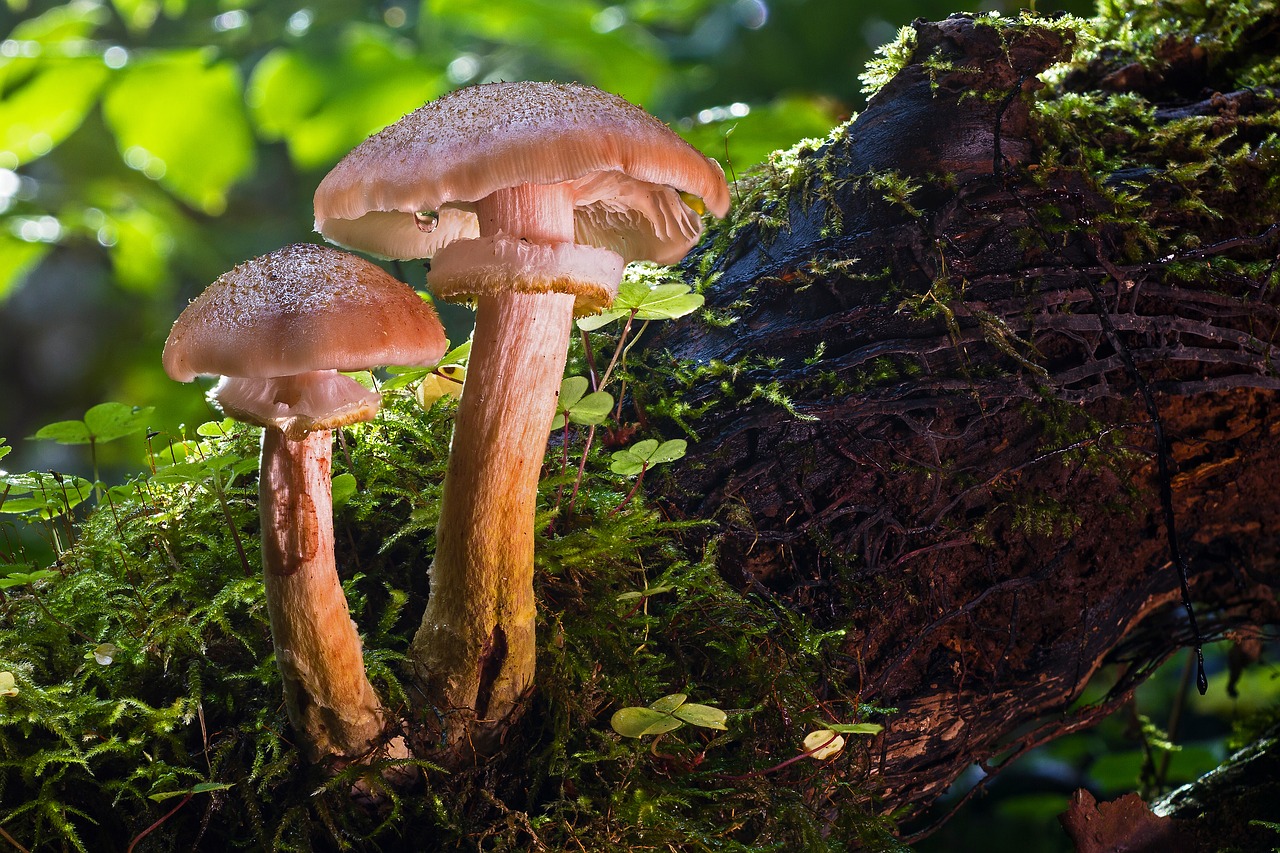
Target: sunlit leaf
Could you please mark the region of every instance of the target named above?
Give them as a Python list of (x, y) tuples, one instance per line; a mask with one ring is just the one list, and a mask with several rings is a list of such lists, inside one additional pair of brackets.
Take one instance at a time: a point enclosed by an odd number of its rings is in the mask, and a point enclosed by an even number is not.
[(607, 22), (600, 18), (606, 4), (583, 0), (429, 0), (427, 7), (433, 17), (461, 32), (499, 44), (519, 46), (565, 68), (568, 78), (592, 84), (637, 103), (649, 102), (672, 70), (665, 60), (663, 47), (650, 32), (622, 20)]
[(687, 700), (687, 695), (680, 693), (667, 695), (649, 704), (650, 709), (662, 713), (667, 714), (671, 713), (681, 706)]
[(200, 782), (188, 789), (151, 794), (148, 798), (158, 803), (169, 799), (197, 794), (228, 790), (234, 786), (230, 783)]
[(244, 112), (241, 80), (236, 65), (227, 61), (211, 61), (208, 51), (166, 51), (121, 69), (121, 78), (107, 91), (102, 110), (125, 162), (205, 212), (216, 214), (223, 210), (230, 185), (248, 173), (254, 162), (254, 141)]
[(884, 728), (883, 724), (873, 723), (839, 724), (833, 723), (826, 723), (826, 727), (833, 731), (844, 734), (857, 734), (874, 735), (880, 733)]
[(584, 316), (576, 321), (578, 327), (583, 331), (594, 331), (627, 316), (630, 312), (626, 310), (616, 309), (611, 309), (600, 313)]
[(154, 411), (153, 407), (133, 407), (113, 401), (92, 406), (81, 421), (70, 420), (57, 422), (44, 426), (34, 434), (33, 438), (69, 445), (107, 442), (146, 430), (147, 420)]
[(223, 438), (232, 435), (243, 427), (238, 422), (231, 418), (225, 418), (220, 421), (210, 421), (202, 423), (196, 427), (196, 434), (203, 437), (214, 438)]
[(0, 475), (0, 494), (7, 493), (0, 505), (0, 514), (33, 514), (42, 519), (47, 520), (61, 516), (80, 504), (91, 495), (93, 486), (88, 480), (76, 476), (41, 472), (28, 472)]
[(43, 58), (15, 87), (7, 79), (0, 100), (0, 166), (13, 168), (46, 154), (79, 127), (97, 99), (98, 94), (109, 74), (109, 69), (96, 57)]
[(28, 572), (16, 572), (10, 573), (0, 578), (0, 589), (18, 587), (59, 576), (57, 571), (45, 569)]
[(255, 67), (250, 80), (248, 98), (253, 119), (265, 137), (284, 140), (295, 163), (308, 170), (330, 165), (366, 137), (447, 90), (447, 84), (439, 70), (424, 65), (395, 35), (379, 27), (351, 23), (343, 32), (337, 57), (310, 53), (302, 47), (280, 47), (267, 54)]
[(845, 738), (830, 729), (822, 729), (811, 732), (804, 738), (803, 747), (806, 752), (812, 750), (809, 757), (819, 760), (824, 760), (838, 754), (845, 747)]
[(655, 465), (670, 462), (683, 457), (687, 449), (687, 441), (683, 439), (671, 439), (660, 443), (652, 438), (635, 443), (629, 448), (612, 453), (610, 471), (626, 476), (635, 475)]
[(440, 367), (424, 376), (421, 383), (416, 387), (415, 396), (424, 410), (428, 410), (439, 400), (447, 396), (457, 397), (461, 394), (465, 377), (465, 368), (457, 365), (446, 365)]
[(727, 714), (723, 710), (702, 704), (692, 703), (686, 703), (675, 709), (672, 714), (677, 718), (687, 723), (705, 728), (721, 730), (727, 730)]
[(351, 473), (342, 473), (334, 477), (331, 484), (332, 494), (332, 504), (334, 508), (342, 506), (357, 492), (357, 480)]
[(606, 392), (598, 391), (587, 394), (589, 383), (586, 377), (576, 376), (563, 379), (551, 430), (562, 429), (567, 422), (583, 425), (599, 424), (607, 418), (613, 406), (613, 396)]
[(610, 722), (612, 728), (621, 736), (634, 738), (665, 733), (681, 727), (683, 723), (668, 713), (656, 711), (651, 708), (627, 707), (619, 710), (612, 715)]
[(2, 458), (10, 453), (13, 447), (7, 446), (7, 440), (0, 436), (0, 458)]
[(87, 444), (93, 439), (86, 424), (81, 420), (67, 420), (52, 423), (40, 428), (32, 437), (33, 439), (48, 440), (63, 444)]
[(690, 292), (688, 284), (674, 283), (651, 287), (642, 281), (629, 279), (620, 286), (619, 293), (614, 303), (614, 310), (629, 312), (634, 310), (636, 319), (643, 320), (658, 320), (673, 319), (687, 315), (703, 305), (705, 297)]

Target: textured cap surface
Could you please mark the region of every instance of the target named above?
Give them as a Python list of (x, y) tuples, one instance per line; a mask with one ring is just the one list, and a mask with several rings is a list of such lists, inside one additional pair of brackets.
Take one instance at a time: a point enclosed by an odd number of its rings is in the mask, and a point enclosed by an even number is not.
[(499, 189), (526, 183), (571, 183), (575, 194), (575, 240), (612, 250), (627, 260), (646, 259), (669, 263), (683, 256), (701, 233), (701, 218), (681, 197), (681, 193), (700, 198), (717, 217), (726, 214), (730, 201), (722, 170), (649, 113), (617, 97), (583, 85), (524, 82), (487, 84), (459, 90), (432, 101), (361, 143), (324, 178), (315, 195), (316, 230), (335, 243), (388, 257), (427, 258), (449, 242), (478, 235), (473, 203)]
[(384, 364), (429, 365), (443, 355), (446, 343), (442, 327), (432, 307), (407, 286), (367, 260), (324, 246), (298, 243), (244, 263), (221, 276), (186, 308), (173, 326), (163, 352), (165, 372), (178, 381), (189, 381), (199, 374), (261, 378), (293, 375), (315, 370), (361, 370)]

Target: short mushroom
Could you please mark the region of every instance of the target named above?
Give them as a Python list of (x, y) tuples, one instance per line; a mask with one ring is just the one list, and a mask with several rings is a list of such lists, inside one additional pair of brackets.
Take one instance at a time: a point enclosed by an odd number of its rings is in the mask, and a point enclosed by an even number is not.
[(446, 738), (456, 744), (486, 719), (492, 732), (515, 714), (534, 677), (533, 531), (537, 486), (575, 314), (592, 313), (612, 304), (626, 262), (643, 258), (669, 264), (683, 257), (700, 236), (702, 205), (722, 217), (730, 199), (722, 170), (641, 108), (588, 86), (543, 83), (493, 83), (460, 90), (429, 103), (360, 144), (325, 177), (315, 194), (316, 230), (335, 243), (398, 259), (432, 257), (429, 283), (438, 298), (476, 303), (475, 333), (446, 475), (427, 610), (410, 650), (441, 710), (455, 716)]
[(374, 418), (380, 403), (379, 395), (340, 373), (385, 364), (425, 365), (435, 363), (445, 350), (444, 332), (432, 308), (410, 288), (370, 262), (325, 246), (299, 244), (259, 257), (225, 273), (188, 306), (174, 324), (162, 354), (165, 371), (177, 381), (190, 381), (198, 375), (222, 375), (209, 397), (233, 418), (263, 427), (259, 486), (264, 578), (272, 636), (290, 721), (300, 734), (309, 759), (353, 758), (367, 753), (383, 734), (385, 716), (365, 673), (360, 641), (335, 566), (331, 494), (332, 428)]

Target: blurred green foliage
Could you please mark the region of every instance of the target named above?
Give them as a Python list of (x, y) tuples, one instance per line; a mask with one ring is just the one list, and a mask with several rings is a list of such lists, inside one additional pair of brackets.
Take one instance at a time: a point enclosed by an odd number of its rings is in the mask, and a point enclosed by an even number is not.
[[(497, 79), (555, 79), (588, 82), (643, 104), (736, 174), (801, 137), (821, 135), (861, 104), (859, 74), (875, 48), (915, 16), (941, 17), (954, 10), (946, 1), (917, 0), (879, 11), (838, 0), (596, 0), (70, 0), (0, 1), (0, 294), (0, 433), (14, 440), (14, 468), (73, 468), (81, 459), (21, 440), (37, 427), (109, 400), (156, 406), (152, 427), (168, 431), (210, 415), (200, 393), (164, 378), (157, 359), (170, 324), (187, 300), (233, 264), (298, 240), (314, 239), (310, 197), (323, 172), (364, 137), (426, 101), (461, 85)], [(137, 470), (142, 448), (127, 443), (104, 449), (107, 468)], [(395, 271), (422, 287), (422, 269), (410, 264)], [(446, 314), (446, 321), (465, 330), (465, 313)]]

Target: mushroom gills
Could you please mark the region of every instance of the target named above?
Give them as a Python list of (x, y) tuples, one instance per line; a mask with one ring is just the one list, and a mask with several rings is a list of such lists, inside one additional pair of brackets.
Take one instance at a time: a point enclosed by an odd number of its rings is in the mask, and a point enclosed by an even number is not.
[(334, 370), (318, 370), (287, 376), (264, 378), (224, 376), (208, 395), (228, 416), (256, 425), (280, 429), (291, 439), (296, 440), (312, 431), (334, 428), (370, 419), (376, 414), (381, 398), (378, 392), (367, 389), (353, 379)]

